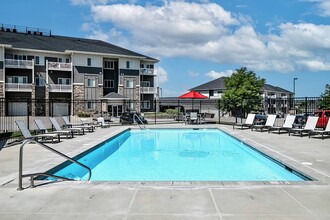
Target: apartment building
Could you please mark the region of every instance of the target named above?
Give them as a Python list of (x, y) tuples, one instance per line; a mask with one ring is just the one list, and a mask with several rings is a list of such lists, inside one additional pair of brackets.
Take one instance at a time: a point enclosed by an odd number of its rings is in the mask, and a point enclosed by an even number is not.
[[(280, 87), (268, 84), (264, 84), (264, 85), (261, 89), (260, 93), (264, 101), (263, 105), (266, 112), (265, 113), (269, 114), (285, 112), (288, 112), (291, 107), (292, 103), (290, 99), (292, 98), (293, 93), (287, 90)], [(225, 81), (226, 77), (221, 77), (216, 79), (195, 87), (190, 89), (199, 92), (204, 95), (212, 99), (220, 99), (226, 89), (225, 85)]]
[[(0, 25), (0, 98), (6, 98), (6, 100), (16, 100), (11, 102), (1, 110), (1, 114), (8, 115), (49, 115), (55, 112), (60, 115), (71, 114), (78, 111), (92, 111), (98, 107), (99, 100), (103, 101), (105, 111), (110, 111), (114, 115), (118, 115), (127, 108), (138, 111), (150, 109), (152, 101), (158, 98), (158, 93), (155, 66), (158, 60), (106, 42), (98, 40), (52, 35), (51, 30), (4, 25)], [(19, 101), (28, 99), (32, 100), (31, 112), (27, 112), (27, 101)], [(137, 100), (125, 107), (121, 106), (128, 100)], [(51, 100), (52, 106), (43, 100)], [(73, 106), (69, 103), (78, 103)], [(82, 100), (81, 105), (77, 101)], [(115, 102), (113, 96), (117, 97)]]

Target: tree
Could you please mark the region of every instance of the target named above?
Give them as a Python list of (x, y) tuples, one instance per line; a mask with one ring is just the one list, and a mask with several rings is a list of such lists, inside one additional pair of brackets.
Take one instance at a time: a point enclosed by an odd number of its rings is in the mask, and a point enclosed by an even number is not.
[(322, 97), (321, 104), (320, 108), (323, 109), (330, 109), (330, 84), (326, 84), (324, 93), (321, 94), (321, 99)]
[(225, 85), (226, 89), (222, 97), (218, 103), (218, 107), (224, 111), (230, 111), (236, 115), (248, 112), (252, 110), (258, 110), (260, 106), (262, 97), (260, 96), (261, 89), (265, 82), (265, 79), (260, 78), (255, 75), (257, 74), (252, 71), (248, 71), (246, 67), (241, 68), (236, 70), (232, 75), (232, 76), (225, 79)]

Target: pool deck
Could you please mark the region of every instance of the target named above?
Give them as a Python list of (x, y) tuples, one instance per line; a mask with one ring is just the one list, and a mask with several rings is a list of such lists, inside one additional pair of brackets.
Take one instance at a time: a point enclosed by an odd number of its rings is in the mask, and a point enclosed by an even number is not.
[[(235, 129), (227, 125), (177, 125), (159, 125), (147, 126), (160, 128), (175, 127), (219, 128), (291, 167), (315, 179), (315, 181), (299, 182), (139, 182), (79, 182), (67, 181), (45, 184), (41, 181), (36, 182), (39, 186), (18, 191), (18, 165), (19, 145), (3, 148), (0, 152), (0, 219), (26, 219), (115, 219), (144, 219), (148, 220), (159, 219), (188, 219), (300, 219), (330, 219), (330, 138), (323, 139), (294, 136), (271, 134), (256, 131)], [(110, 128), (98, 128), (95, 132), (69, 139), (56, 144), (48, 145), (70, 156), (74, 156), (128, 128), (123, 126), (114, 126)], [(43, 149), (35, 144), (31, 144), (25, 147), (24, 155), (24, 173), (44, 171), (64, 161), (59, 156)], [(29, 181), (26, 177), (23, 182), (24, 187), (29, 186)]]

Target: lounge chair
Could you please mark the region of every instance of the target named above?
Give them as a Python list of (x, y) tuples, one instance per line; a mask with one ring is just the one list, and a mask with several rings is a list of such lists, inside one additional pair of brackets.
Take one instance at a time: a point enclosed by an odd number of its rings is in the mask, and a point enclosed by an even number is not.
[(306, 123), (304, 128), (293, 128), (289, 130), (289, 137), (291, 133), (295, 134), (299, 133), (302, 138), (303, 133), (308, 133), (309, 137), (311, 133), (314, 129), (315, 130), (318, 119), (318, 117), (316, 116), (309, 116)]
[(54, 144), (54, 138), (58, 140), (59, 143), (60, 141), (60, 135), (58, 134), (52, 133), (54, 134), (49, 133), (45, 134), (32, 135), (28, 129), (24, 121), (20, 120), (15, 121), (15, 122), (20, 130), (25, 139), (33, 139), (37, 141), (39, 140), (37, 139), (50, 139)]
[(68, 132), (72, 133), (72, 137), (73, 137), (73, 133), (84, 134), (84, 129), (82, 128), (74, 128), (76, 127), (70, 128), (62, 129), (55, 118), (50, 117), (49, 119), (54, 127), (56, 131), (61, 132)]
[(99, 117), (97, 118), (97, 122), (102, 128), (109, 127), (110, 127), (110, 124), (105, 122), (104, 118), (103, 117)]
[(196, 112), (190, 112), (189, 119), (188, 117), (188, 122), (189, 124), (196, 123), (196, 124), (199, 123), (198, 113)]
[(83, 128), (84, 130), (93, 131), (94, 131), (94, 128), (96, 127), (92, 126), (79, 124), (74, 124), (70, 123), (70, 122), (67, 116), (62, 116), (62, 118), (64, 122), (66, 128)]
[(312, 134), (317, 134), (322, 135), (322, 140), (324, 139), (324, 135), (330, 135), (330, 120), (329, 120), (325, 129), (326, 130), (314, 130), (310, 132), (310, 136)]
[(258, 130), (256, 129), (260, 129), (260, 130), (262, 133), (263, 129), (267, 129), (268, 131), (272, 126), (273, 128), (276, 119), (276, 115), (268, 115), (267, 118), (265, 125), (252, 125), (251, 127), (251, 131), (253, 131), (253, 129)]
[(235, 126), (237, 127), (241, 127), (242, 130), (245, 127), (249, 128), (253, 125), (255, 117), (255, 114), (248, 114), (247, 118), (245, 122), (246, 123), (237, 123), (233, 124), (233, 128), (234, 130)]
[(36, 125), (40, 132), (44, 133), (45, 134), (57, 133), (59, 135), (66, 135), (67, 140), (69, 138), (69, 134), (73, 139), (73, 132), (71, 131), (66, 130), (58, 131), (53, 131), (49, 133), (46, 127), (42, 121), (43, 120), (37, 119), (34, 120), (34, 121)]
[(274, 130), (278, 131), (278, 134), (282, 133), (281, 132), (281, 130), (287, 131), (291, 130), (294, 123), (296, 116), (294, 115), (287, 115), (283, 126), (273, 126), (269, 128), (268, 133), (273, 132)]

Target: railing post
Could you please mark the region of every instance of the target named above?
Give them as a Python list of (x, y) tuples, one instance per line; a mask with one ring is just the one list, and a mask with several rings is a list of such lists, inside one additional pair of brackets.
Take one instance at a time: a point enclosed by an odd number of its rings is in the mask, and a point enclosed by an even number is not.
[(157, 117), (156, 106), (157, 102), (156, 104), (156, 97), (154, 100), (154, 111), (155, 115), (154, 113), (155, 119), (154, 120), (156, 125), (157, 121)]

